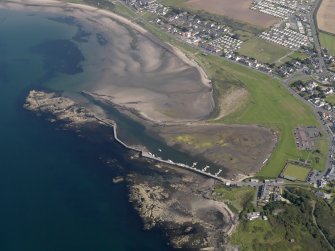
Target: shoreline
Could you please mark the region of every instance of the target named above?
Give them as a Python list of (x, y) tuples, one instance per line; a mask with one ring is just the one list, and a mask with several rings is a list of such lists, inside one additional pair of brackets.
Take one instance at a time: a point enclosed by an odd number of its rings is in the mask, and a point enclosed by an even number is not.
[[(24, 105), (26, 109), (36, 114), (44, 114), (50, 122), (49, 114), (57, 121), (61, 121), (60, 127), (76, 132), (81, 131), (82, 135), (93, 130), (113, 127), (116, 144), (120, 144), (130, 150), (127, 156), (144, 164), (145, 168), (139, 172), (130, 169), (113, 180), (114, 183), (126, 181), (129, 191), (129, 200), (142, 218), (145, 229), (151, 229), (156, 226), (166, 232), (172, 245), (177, 248), (186, 247), (207, 248), (211, 247), (215, 250), (221, 250), (220, 247), (226, 243), (226, 239), (234, 230), (237, 224), (237, 215), (233, 213), (225, 202), (218, 200), (212, 195), (213, 187), (218, 181), (195, 172), (191, 172), (186, 168), (150, 157), (144, 156), (138, 156), (138, 150), (125, 144), (118, 140), (115, 122), (107, 119), (102, 118), (77, 104), (70, 99), (56, 94), (31, 90)], [(105, 156), (104, 162), (108, 165), (113, 162), (113, 156)], [(213, 212), (217, 213), (218, 217), (212, 217)], [(108, 135), (114, 135), (108, 129)], [(109, 137), (103, 137), (108, 141)], [(192, 240), (204, 240), (200, 242)]]
[[(192, 99), (190, 105), (185, 106), (186, 115), (178, 112), (184, 107), (177, 107), (185, 101), (182, 99), (172, 98), (170, 104), (177, 104), (171, 107), (172, 113), (179, 114), (176, 116), (171, 116), (165, 112), (163, 103), (151, 103), (150, 107), (145, 102), (141, 102), (136, 108), (132, 103), (138, 102), (135, 98), (135, 102), (130, 98), (124, 95), (112, 97), (111, 102), (119, 106), (128, 110), (145, 122), (164, 124), (170, 122), (180, 124), (191, 122), (201, 122), (206, 121), (211, 117), (217, 106), (214, 96), (214, 89), (205, 71), (199, 64), (173, 45), (164, 42), (155, 37), (152, 33), (143, 28), (138, 24), (127, 18), (109, 11), (82, 4), (69, 3), (56, 0), (26, 0), (8, 0), (0, 4), (0, 9), (3, 8), (21, 11), (36, 11), (56, 14), (71, 15), (79, 20), (91, 22), (91, 26), (100, 25), (107, 29), (111, 29), (109, 23), (105, 23), (104, 19), (109, 19), (120, 24), (128, 29), (132, 29), (147, 39), (156, 46), (169, 53), (198, 75), (193, 88), (199, 88), (203, 89), (205, 95), (195, 94), (195, 99)], [(101, 89), (95, 90), (93, 86), (89, 90), (98, 94), (103, 94), (107, 97), (113, 96), (107, 93), (110, 91), (105, 83), (107, 75), (101, 75), (100, 79), (93, 85)], [(156, 92), (158, 96), (147, 96), (145, 100), (157, 100), (157, 97), (163, 97), (162, 102), (172, 93)], [(156, 95), (156, 93), (144, 88), (139, 90), (142, 95)], [(188, 90), (185, 89), (181, 94), (184, 95), (185, 100), (187, 100)], [(116, 88), (112, 84), (110, 88)], [(170, 112), (168, 107), (166, 112)], [(153, 108), (158, 105), (157, 109)]]
[[(100, 13), (107, 17), (111, 18), (121, 23), (130, 27), (146, 37), (156, 44), (167, 50), (176, 56), (185, 63), (190, 66), (196, 68), (200, 75), (202, 84), (207, 87), (212, 88), (211, 81), (202, 67), (198, 63), (191, 59), (186, 56), (186, 54), (176, 47), (168, 43), (163, 42), (156, 38), (148, 31), (135, 22), (113, 12), (107, 10), (101, 9), (95, 7), (82, 4), (72, 3), (65, 2), (56, 0), (7, 0), (9, 1), (0, 2), (0, 9), (2, 8), (11, 9), (19, 11), (23, 11), (26, 10), (18, 7), (34, 8), (38, 8), (37, 12), (38, 11), (43, 11), (48, 12), (47, 8), (48, 9), (53, 8), (69, 8), (76, 9), (80, 11), (92, 11), (92, 19), (95, 15)], [(16, 7), (12, 5), (20, 5)], [(81, 18), (78, 14), (77, 18)], [(60, 12), (59, 12), (59, 14), (65, 14)]]

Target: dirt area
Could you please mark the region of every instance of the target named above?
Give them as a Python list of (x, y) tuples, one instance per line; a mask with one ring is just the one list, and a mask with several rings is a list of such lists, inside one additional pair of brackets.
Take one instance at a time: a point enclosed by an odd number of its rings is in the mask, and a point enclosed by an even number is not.
[(220, 112), (218, 117), (215, 119), (217, 120), (221, 119), (234, 112), (241, 108), (243, 105), (247, 103), (249, 94), (247, 90), (243, 88), (232, 88), (232, 89), (228, 91), (226, 95), (218, 102), (220, 106), (219, 108)]
[(229, 17), (230, 18), (264, 28), (267, 28), (279, 21), (280, 20), (269, 15), (254, 11), (249, 8), (253, 0), (233, 0), (235, 1), (227, 0), (189, 0), (186, 4), (187, 6), (195, 9), (204, 10), (208, 12)]
[(335, 34), (335, 24), (334, 26), (335, 20), (335, 1), (333, 0), (322, 0), (322, 1), (321, 5), (317, 14), (317, 20), (319, 29), (330, 33)]
[(276, 136), (270, 130), (257, 126), (248, 126), (204, 124), (190, 124), (186, 125), (173, 125), (154, 128), (160, 136), (165, 139), (168, 145), (175, 147), (188, 153), (193, 156), (201, 155), (209, 161), (217, 165), (225, 167), (229, 171), (224, 175), (229, 178), (234, 177), (239, 173), (247, 175), (257, 172), (271, 153), (276, 143)]

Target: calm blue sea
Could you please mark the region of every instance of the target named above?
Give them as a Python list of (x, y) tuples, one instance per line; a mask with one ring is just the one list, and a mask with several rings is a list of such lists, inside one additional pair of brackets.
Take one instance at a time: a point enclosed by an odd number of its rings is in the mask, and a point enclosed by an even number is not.
[[(47, 19), (45, 14), (23, 13), (0, 9), (0, 251), (86, 251), (146, 251), (155, 250), (159, 251), (172, 250), (166, 245), (167, 240), (163, 233), (158, 230), (144, 232), (141, 220), (128, 201), (125, 184), (113, 184), (112, 179), (115, 175), (115, 169), (105, 166), (99, 160), (100, 153), (107, 152), (120, 166), (129, 167), (135, 164), (124, 158), (124, 152), (116, 145), (110, 144), (106, 151), (106, 145), (90, 142), (65, 131), (57, 130), (57, 127), (26, 111), (22, 107), (26, 95), (31, 88), (46, 85), (51, 81), (59, 80), (60, 82), (76, 75), (85, 75), (78, 66), (83, 59), (81, 53), (72, 39), (77, 28)], [(67, 51), (66, 55), (59, 55), (59, 51)]]

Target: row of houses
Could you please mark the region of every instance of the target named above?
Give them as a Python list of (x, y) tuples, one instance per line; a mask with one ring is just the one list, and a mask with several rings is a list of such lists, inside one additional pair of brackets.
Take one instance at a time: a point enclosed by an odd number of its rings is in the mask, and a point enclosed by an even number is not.
[(216, 39), (209, 42), (208, 45), (213, 47), (217, 53), (222, 51), (225, 53), (233, 52), (239, 50), (242, 43), (242, 41), (238, 39), (232, 38), (231, 36), (225, 35), (221, 37)]
[(308, 46), (309, 44), (309, 40), (307, 36), (300, 33), (287, 28), (283, 29), (279, 29), (275, 27), (274, 27), (269, 30), (264, 32), (260, 35), (260, 38), (264, 39), (271, 42), (278, 44), (291, 49), (298, 49), (302, 46)]
[(295, 13), (295, 10), (288, 7), (284, 7), (273, 2), (267, 0), (263, 0), (256, 3), (250, 8), (253, 10), (254, 10), (267, 14), (284, 19), (288, 19), (287, 18)]
[(316, 0), (266, 0), (269, 2), (285, 7), (295, 10), (303, 10), (307, 8), (309, 8), (305, 5), (309, 5), (315, 1)]
[(236, 38), (235, 34), (231, 30), (229, 27), (214, 21), (204, 19), (198, 16), (185, 11), (179, 12), (175, 10), (175, 11), (167, 13), (164, 18), (160, 18), (156, 20), (156, 24), (160, 25), (160, 28), (172, 34), (182, 40), (194, 46), (202, 48), (212, 53), (228, 53), (236, 51), (240, 48), (242, 41)]

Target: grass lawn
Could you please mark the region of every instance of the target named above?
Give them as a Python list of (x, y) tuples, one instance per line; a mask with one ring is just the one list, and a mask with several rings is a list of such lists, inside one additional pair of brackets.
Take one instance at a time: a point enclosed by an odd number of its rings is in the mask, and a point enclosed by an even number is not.
[(302, 52), (297, 51), (293, 51), (295, 52), (292, 52), (285, 57), (280, 59), (281, 60), (276, 61), (276, 66), (278, 67), (292, 60), (303, 60), (309, 57), (308, 56), (308, 55)]
[(220, 186), (215, 188), (215, 196), (220, 200), (224, 201), (231, 209), (234, 213), (238, 213), (242, 211), (245, 207), (247, 203), (251, 202), (255, 199), (256, 193), (256, 189), (251, 187), (250, 187), (228, 188), (224, 186)]
[(296, 178), (297, 180), (304, 181), (306, 180), (308, 175), (311, 170), (308, 168), (297, 165), (296, 165), (289, 163), (288, 164), (284, 172), (283, 173), (284, 176), (288, 176)]
[[(320, 171), (324, 170), (324, 169), (326, 165), (327, 155), (329, 147), (329, 141), (326, 139), (320, 139), (315, 142), (317, 149), (321, 150), (320, 151), (320, 153), (315, 153), (311, 154), (309, 160), (313, 161), (312, 162), (312, 167)], [(318, 162), (317, 160), (318, 158)]]
[(186, 0), (162, 0), (162, 2), (165, 6), (169, 6), (182, 8), (186, 8), (188, 6), (185, 3), (188, 1)]
[(293, 59), (298, 59), (303, 60), (309, 57), (308, 56), (308, 55), (302, 52), (296, 51), (292, 53), (289, 57)]
[[(252, 221), (240, 223), (237, 228), (235, 233), (231, 236), (231, 243), (239, 246), (240, 250), (257, 250), (257, 248), (260, 243), (269, 248), (273, 245), (272, 244), (284, 242), (285, 229), (281, 227), (276, 229), (275, 231), (269, 222), (262, 220), (258, 219)], [(284, 243), (287, 245), (289, 244)]]
[(330, 94), (332, 95), (328, 95), (326, 98), (326, 101), (331, 104), (334, 105), (335, 105), (335, 94)]
[(335, 56), (335, 36), (324, 32), (319, 32), (319, 36), (321, 45), (326, 48), (330, 51), (331, 55)]
[(243, 55), (254, 58), (262, 62), (267, 63), (273, 63), (291, 52), (292, 51), (284, 47), (276, 45), (276, 44), (268, 42), (262, 39), (256, 37), (254, 38), (249, 40), (242, 44), (241, 48), (238, 52), (242, 55)]

